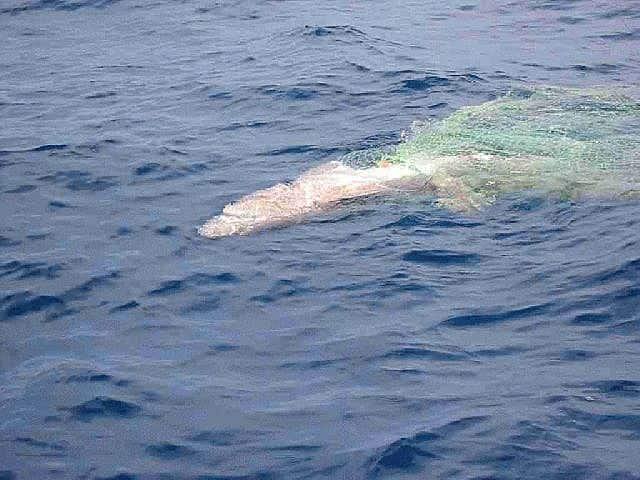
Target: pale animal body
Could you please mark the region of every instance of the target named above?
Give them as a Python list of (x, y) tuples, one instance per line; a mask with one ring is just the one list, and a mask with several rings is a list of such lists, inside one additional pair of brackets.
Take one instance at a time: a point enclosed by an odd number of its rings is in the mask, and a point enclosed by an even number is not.
[(373, 151), (375, 161), (355, 162), (355, 169), (349, 162), (333, 161), (309, 170), (290, 184), (279, 184), (246, 196), (226, 206), (221, 213), (200, 227), (199, 234), (211, 238), (248, 234), (266, 228), (294, 223), (339, 205), (343, 200), (410, 189), (434, 194), (438, 204), (456, 211), (470, 212), (490, 204), (502, 194), (520, 191), (531, 191), (564, 199), (576, 199), (584, 196), (637, 197), (640, 193), (640, 103), (637, 89), (574, 89), (543, 87), (501, 98), (481, 105), (463, 108), (444, 119), (419, 130), (389, 152)]
[(210, 220), (199, 229), (200, 234), (210, 238), (214, 238), (238, 234), (242, 235), (266, 228), (296, 222), (314, 213), (320, 212), (342, 200), (390, 191), (401, 186), (403, 182), (413, 179), (417, 176), (416, 171), (403, 165), (391, 165), (384, 167), (375, 167), (367, 169), (355, 169), (335, 161), (310, 170), (290, 184), (278, 184), (266, 189), (248, 195), (224, 208), (222, 214)]
[(224, 207), (222, 214), (213, 218), (200, 227), (199, 234), (209, 238), (216, 238), (234, 235), (245, 235), (267, 228), (295, 223), (336, 206), (342, 201), (354, 198), (389, 193), (404, 190), (432, 192), (439, 196), (439, 204), (460, 211), (468, 211), (480, 207), (482, 203), (464, 183), (449, 173), (457, 167), (491, 160), (488, 156), (479, 154), (465, 156), (415, 159), (411, 166), (383, 162), (378, 166), (363, 169), (353, 168), (337, 161), (326, 163), (306, 172), (289, 185), (281, 183), (248, 195)]

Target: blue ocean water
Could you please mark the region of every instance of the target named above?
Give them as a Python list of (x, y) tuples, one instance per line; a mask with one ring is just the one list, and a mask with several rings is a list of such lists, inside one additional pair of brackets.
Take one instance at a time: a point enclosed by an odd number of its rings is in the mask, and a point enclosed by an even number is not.
[(354, 150), (395, 144), (412, 121), (442, 118), (460, 106), (481, 103), (513, 88), (529, 85), (637, 85), (640, 79), (640, 2), (559, 0), (428, 1), (188, 0), (0, 0), (0, 479), (381, 479), (640, 479), (640, 203), (636, 201), (563, 201), (524, 193), (503, 198), (477, 215), (460, 215), (438, 208), (431, 197), (411, 195), (356, 201), (307, 223), (245, 237), (212, 241), (197, 237), (196, 228), (238, 196), (297, 176), (310, 167)]

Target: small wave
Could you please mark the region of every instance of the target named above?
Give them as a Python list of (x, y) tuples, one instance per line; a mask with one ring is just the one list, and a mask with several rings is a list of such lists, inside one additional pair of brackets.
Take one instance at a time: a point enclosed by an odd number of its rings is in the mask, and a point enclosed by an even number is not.
[(312, 289), (306, 285), (306, 280), (295, 279), (297, 280), (282, 279), (275, 282), (268, 291), (262, 294), (254, 295), (250, 300), (264, 304), (273, 303), (278, 301), (295, 297), (302, 297), (312, 292)]
[(60, 296), (66, 301), (84, 300), (95, 290), (99, 288), (111, 286), (114, 280), (120, 277), (119, 272), (115, 271), (102, 275), (98, 275), (93, 277), (77, 286), (68, 289)]
[[(48, 321), (54, 320), (78, 311), (78, 310), (66, 307), (71, 303), (86, 300), (94, 290), (112, 285), (114, 279), (119, 277), (119, 272), (112, 272), (107, 274), (96, 276), (74, 287), (69, 288), (61, 293), (55, 295), (51, 294), (36, 294), (26, 291), (12, 294), (0, 299), (0, 304), (9, 304), (0, 317), (0, 320), (10, 320), (39, 313), (44, 313)], [(58, 265), (49, 266), (44, 264), (24, 264), (10, 262), (4, 265), (5, 269), (4, 275), (16, 275), (27, 280), (34, 278), (55, 279), (62, 267)]]
[[(168, 151), (167, 155), (172, 156), (171, 163), (162, 163), (154, 161), (150, 162), (146, 162), (133, 169), (134, 179), (128, 185), (138, 185), (143, 183), (162, 182), (172, 181), (199, 174), (199, 173), (210, 170), (210, 166), (208, 162), (201, 162), (181, 164), (176, 164), (175, 155), (183, 156), (184, 153), (177, 151)], [(149, 196), (139, 197), (141, 199), (149, 199)]]
[(278, 100), (286, 101), (288, 104), (292, 101), (306, 101), (315, 99), (321, 96), (327, 96), (331, 98), (347, 93), (343, 88), (324, 82), (301, 82), (291, 85), (263, 85), (255, 88), (254, 91), (262, 95), (268, 96)]
[(472, 358), (474, 357), (481, 358), (493, 358), (505, 356), (509, 356), (516, 355), (533, 350), (532, 348), (523, 346), (506, 346), (504, 347), (492, 348), (488, 348), (480, 349), (469, 352)]
[(238, 282), (238, 278), (232, 273), (225, 272), (218, 274), (211, 274), (199, 273), (191, 275), (181, 280), (170, 280), (163, 282), (159, 287), (148, 292), (148, 295), (157, 296), (169, 295), (181, 291), (189, 286), (208, 285), (221, 285)]
[(560, 23), (568, 25), (575, 25), (583, 23), (588, 20), (582, 17), (571, 16), (566, 15), (558, 17), (557, 21)]
[(468, 253), (463, 253), (446, 250), (411, 250), (403, 255), (403, 260), (415, 263), (427, 265), (437, 265), (441, 266), (450, 265), (463, 265), (478, 264), (482, 258), (480, 255)]
[(443, 457), (443, 453), (449, 450), (450, 447), (442, 447), (452, 441), (453, 437), (462, 432), (470, 433), (469, 430), (480, 427), (489, 419), (485, 416), (472, 416), (454, 420), (432, 430), (419, 432), (411, 436), (401, 438), (391, 443), (368, 461), (370, 474), (374, 477), (386, 478), (391, 474), (404, 472), (414, 474), (423, 471), (427, 463), (437, 461)]
[(588, 312), (575, 315), (571, 321), (572, 324), (577, 325), (598, 325), (610, 322), (614, 319), (610, 314), (606, 313), (594, 312)]
[(589, 432), (624, 431), (631, 432), (637, 436), (640, 436), (640, 415), (636, 414), (606, 413), (598, 413), (598, 412), (566, 407), (562, 409), (562, 416), (558, 421), (566, 427), (576, 430)]
[(108, 91), (104, 92), (97, 92), (85, 96), (86, 99), (101, 99), (115, 96), (118, 94), (114, 91)]
[(70, 204), (57, 200), (51, 200), (48, 205), (53, 208), (59, 209), (68, 208), (72, 208)]
[(404, 89), (421, 91), (431, 89), (432, 87), (443, 86), (447, 86), (451, 84), (450, 80), (444, 77), (434, 76), (430, 76), (426, 76), (421, 78), (416, 78), (402, 81), (401, 83)]
[(16, 437), (13, 441), (20, 444), (25, 445), (32, 448), (43, 450), (50, 450), (60, 452), (67, 450), (64, 444), (58, 443), (53, 443), (40, 440), (30, 437)]
[(58, 309), (66, 303), (60, 298), (53, 295), (41, 295), (33, 296), (29, 294), (28, 298), (23, 300), (19, 300), (10, 305), (4, 312), (3, 317), (6, 321), (14, 318), (55, 308)]
[(587, 361), (591, 359), (595, 358), (601, 355), (601, 354), (594, 352), (581, 349), (568, 349), (564, 350), (554, 357), (552, 357), (552, 361), (556, 360), (563, 362), (576, 362)]
[(300, 154), (318, 151), (319, 147), (315, 145), (302, 144), (304, 145), (295, 145), (272, 150), (257, 154), (263, 156), (275, 156), (296, 154)]
[(142, 165), (135, 168), (134, 173), (137, 176), (142, 176), (161, 171), (167, 170), (168, 167), (157, 162), (147, 162)]
[(79, 383), (90, 382), (109, 382), (112, 380), (112, 376), (106, 374), (92, 373), (93, 374), (79, 375), (73, 375), (69, 377), (65, 381), (65, 383), (74, 383), (81, 382)]
[(637, 7), (628, 7), (617, 7), (611, 10), (596, 14), (598, 18), (606, 19), (623, 18), (640, 18), (640, 11)]
[(121, 1), (119, 0), (31, 0), (33, 1), (24, 0), (15, 5), (0, 9), (0, 14), (15, 14), (46, 9), (64, 10), (71, 11), (87, 7), (100, 8), (104, 8)]
[(179, 230), (180, 229), (176, 226), (172, 225), (166, 225), (166, 226), (156, 229), (155, 232), (160, 235), (165, 236), (170, 236)]
[(0, 265), (0, 278), (7, 276), (20, 280), (35, 278), (53, 279), (59, 277), (60, 271), (64, 268), (62, 264), (48, 264), (44, 262), (23, 262), (15, 260)]
[(16, 149), (0, 150), (0, 155), (3, 155), (17, 153), (40, 152), (43, 152), (59, 150), (65, 150), (70, 146), (66, 144), (44, 144), (34, 147), (20, 149)]
[(38, 188), (36, 185), (26, 184), (25, 185), (21, 185), (12, 189), (8, 190), (7, 190), (3, 193), (14, 194), (28, 193), (37, 189)]
[(243, 129), (252, 129), (268, 127), (274, 127), (283, 123), (284, 122), (278, 121), (265, 121), (251, 120), (253, 121), (241, 122), (234, 122), (219, 128), (218, 129), (219, 132), (233, 131)]
[(283, 88), (270, 86), (268, 87), (260, 87), (258, 90), (263, 94), (277, 98), (280, 98), (286, 100), (308, 100), (316, 97), (321, 93), (315, 88), (309, 87), (293, 86), (289, 88)]
[(583, 386), (589, 389), (594, 389), (601, 394), (610, 397), (640, 397), (640, 381), (622, 380), (602, 380), (589, 383)]
[(141, 304), (136, 301), (131, 301), (117, 306), (110, 309), (110, 313), (115, 313), (134, 309), (140, 306), (140, 305)]
[(117, 186), (118, 184), (113, 176), (103, 176), (93, 177), (90, 172), (77, 170), (69, 170), (65, 171), (59, 171), (53, 174), (49, 174), (38, 178), (39, 181), (63, 185), (67, 189), (73, 191), (85, 191), (100, 192)]
[(449, 352), (421, 347), (410, 346), (398, 348), (386, 353), (379, 358), (384, 359), (423, 359), (435, 361), (444, 361), (448, 362), (453, 361), (462, 361), (469, 360), (469, 354)]
[(174, 460), (194, 456), (196, 451), (187, 446), (166, 442), (163, 443), (150, 445), (146, 447), (146, 451), (149, 455), (162, 460)]
[(350, 25), (333, 25), (321, 26), (305, 25), (304, 27), (290, 31), (289, 34), (292, 35), (300, 34), (305, 36), (316, 37), (326, 37), (330, 36), (349, 37), (363, 37), (367, 35), (361, 30)]
[(138, 480), (139, 477), (133, 474), (129, 473), (122, 473), (124, 472), (107, 477), (96, 477), (96, 480)]
[(84, 403), (71, 407), (60, 408), (60, 410), (69, 412), (72, 419), (84, 422), (90, 422), (96, 419), (103, 418), (112, 418), (127, 419), (136, 417), (140, 415), (142, 411), (141, 407), (133, 403), (104, 396), (98, 396)]
[(231, 92), (223, 91), (215, 91), (217, 92), (210, 93), (206, 96), (211, 100), (228, 100), (233, 98), (233, 94)]
[(461, 228), (474, 228), (482, 225), (482, 223), (468, 219), (462, 218), (435, 218), (420, 214), (411, 214), (402, 217), (398, 220), (385, 225), (384, 228), (391, 228), (426, 227), (436, 229)]
[(628, 31), (622, 31), (604, 34), (597, 35), (594, 37), (605, 40), (620, 41), (632, 41), (637, 40), (640, 36), (640, 29), (633, 29)]
[(204, 430), (187, 437), (187, 440), (194, 442), (215, 446), (238, 446), (253, 442), (257, 439), (265, 437), (268, 432), (262, 431), (240, 430)]
[(381, 476), (385, 470), (416, 470), (418, 460), (422, 458), (434, 458), (436, 455), (423, 448), (411, 444), (413, 439), (402, 439), (393, 443), (386, 448), (375, 461), (372, 468), (372, 473), (376, 476)]
[(552, 304), (547, 303), (545, 304), (534, 305), (522, 308), (499, 310), (493, 313), (482, 313), (453, 316), (444, 321), (439, 325), (455, 328), (478, 327), (496, 324), (500, 323), (528, 318), (534, 318), (545, 314), (550, 311)]
[[(432, 72), (422, 72), (411, 70), (401, 70), (397, 71), (388, 71), (383, 73), (383, 76), (388, 77), (409, 76), (402, 80), (391, 88), (391, 93), (410, 93), (430, 91), (453, 91), (452, 89), (462, 89), (467, 85), (487, 81), (482, 77), (474, 73), (452, 74)], [(432, 108), (440, 108), (444, 102), (439, 102)]]
[(547, 10), (562, 11), (571, 10), (577, 7), (581, 0), (538, 0), (530, 2), (529, 7), (532, 10)]
[(20, 245), (22, 242), (19, 240), (15, 240), (5, 236), (1, 235), (0, 236), (0, 247), (10, 247)]
[(605, 63), (598, 63), (600, 64), (590, 65), (576, 64), (569, 67), (563, 68), (553, 69), (549, 66), (546, 70), (572, 70), (580, 72), (592, 72), (604, 74), (610, 74), (624, 69), (624, 65), (620, 65)]
[(62, 150), (68, 147), (68, 145), (64, 144), (46, 144), (30, 149), (24, 151), (30, 151), (39, 152), (55, 150)]

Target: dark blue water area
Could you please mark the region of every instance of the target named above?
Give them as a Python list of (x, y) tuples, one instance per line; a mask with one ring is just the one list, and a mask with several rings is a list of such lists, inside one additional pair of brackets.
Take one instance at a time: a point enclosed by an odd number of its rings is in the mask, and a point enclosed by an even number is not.
[(463, 105), (478, 104), (527, 85), (637, 85), (640, 79), (640, 3), (636, 1), (423, 1), (127, 0), (0, 0), (0, 479), (168, 479), (640, 479), (640, 202), (590, 198), (570, 203), (525, 192), (502, 198), (479, 214), (463, 215), (443, 210), (427, 195), (403, 194), (354, 202), (301, 224), (244, 237), (212, 241), (197, 237), (196, 228), (238, 196), (298, 176), (302, 171), (351, 151), (394, 144), (413, 121), (439, 119)]

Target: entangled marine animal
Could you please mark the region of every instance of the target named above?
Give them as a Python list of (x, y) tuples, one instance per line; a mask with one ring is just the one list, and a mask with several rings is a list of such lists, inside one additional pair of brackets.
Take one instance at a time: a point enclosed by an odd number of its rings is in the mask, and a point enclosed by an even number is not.
[(200, 227), (199, 234), (211, 238), (249, 234), (263, 229), (300, 222), (314, 215), (338, 207), (345, 200), (406, 190), (432, 194), (443, 208), (470, 213), (487, 207), (505, 194), (522, 191), (574, 201), (582, 197), (627, 198), (640, 196), (640, 96), (634, 87), (575, 89), (555, 87), (538, 87), (514, 92), (480, 105), (464, 107), (440, 121), (416, 125), (401, 143), (396, 146), (354, 153), (311, 169), (291, 183), (283, 183), (252, 193), (224, 207), (223, 212)]

